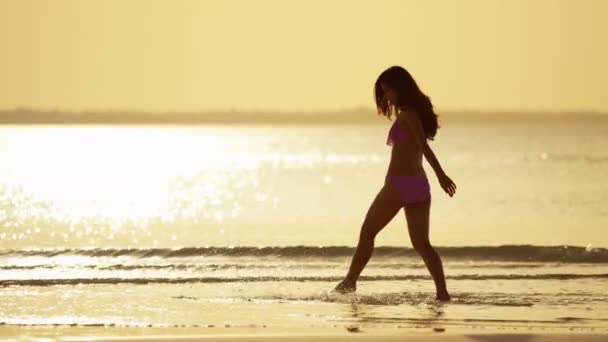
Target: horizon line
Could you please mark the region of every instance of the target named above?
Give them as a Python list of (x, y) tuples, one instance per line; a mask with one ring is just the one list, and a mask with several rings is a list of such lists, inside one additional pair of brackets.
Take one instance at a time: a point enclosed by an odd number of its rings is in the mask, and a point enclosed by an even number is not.
[[(253, 114), (257, 113), (272, 114), (323, 114), (349, 112), (377, 112), (376, 107), (360, 105), (351, 107), (335, 108), (295, 109), (267, 108), (230, 108), (186, 109), (161, 109), (157, 110), (141, 109), (131, 109), (127, 108), (119, 109), (115, 108), (97, 109), (69, 109), (45, 108), (25, 106), (20, 105), (12, 108), (0, 108), (0, 113), (19, 113), (23, 112), (40, 113), (83, 114), (122, 113), (159, 115), (166, 114), (215, 114), (220, 113), (243, 114)], [(462, 114), (507, 114), (585, 114), (608, 115), (608, 110), (590, 109), (579, 108), (577, 109), (498, 109), (476, 108), (463, 108), (457, 109), (441, 109), (435, 108), (435, 112), (439, 115), (443, 113), (451, 113), (447, 115)]]

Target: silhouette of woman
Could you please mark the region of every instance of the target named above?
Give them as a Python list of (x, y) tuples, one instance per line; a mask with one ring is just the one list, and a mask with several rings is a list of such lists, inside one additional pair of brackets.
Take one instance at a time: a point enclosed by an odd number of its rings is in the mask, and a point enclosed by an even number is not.
[(389, 131), (386, 143), (392, 146), (391, 158), (383, 187), (379, 191), (368, 210), (360, 231), (359, 241), (348, 272), (344, 279), (335, 288), (335, 292), (344, 293), (356, 291), (356, 283), (360, 274), (372, 255), (376, 235), (392, 220), (402, 207), (404, 208), (410, 239), (413, 247), (422, 258), (435, 283), (437, 300), (449, 302), (450, 298), (446, 285), (441, 258), (431, 245), (429, 239), (429, 222), (431, 198), (430, 187), (422, 162), (423, 155), (432, 167), (442, 188), (451, 198), (454, 194), (457, 187), (442, 169), (427, 140), (433, 140), (439, 126), (431, 101), (420, 89), (408, 71), (399, 66), (392, 66), (381, 73), (374, 86), (374, 94), (378, 114), (384, 115), (390, 120), (392, 114), (396, 115), (396, 119)]

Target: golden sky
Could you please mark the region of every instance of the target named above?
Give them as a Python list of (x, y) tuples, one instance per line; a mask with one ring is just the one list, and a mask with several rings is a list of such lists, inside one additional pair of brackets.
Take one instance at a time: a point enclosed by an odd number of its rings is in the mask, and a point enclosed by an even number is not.
[(439, 109), (520, 110), (589, 110), (608, 111), (608, 62), (608, 1), (600, 0), (431, 0), (419, 1), (397, 0), (219, 0), (215, 1), (161, 0), (0, 0), (0, 108), (7, 109), (24, 106), (46, 109), (84, 110), (125, 109), (158, 111), (227, 109), (314, 110), (373, 105), (372, 86), (379, 73), (388, 66), (398, 64), (408, 69)]

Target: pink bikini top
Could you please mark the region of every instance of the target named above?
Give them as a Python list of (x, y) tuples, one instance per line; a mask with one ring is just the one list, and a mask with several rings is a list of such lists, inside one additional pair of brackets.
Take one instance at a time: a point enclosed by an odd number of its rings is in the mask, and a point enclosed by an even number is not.
[(397, 120), (395, 120), (389, 131), (386, 143), (388, 145), (393, 145), (397, 142), (402, 141), (407, 138), (408, 134), (408, 133), (404, 131), (404, 129), (399, 127), (397, 124)]

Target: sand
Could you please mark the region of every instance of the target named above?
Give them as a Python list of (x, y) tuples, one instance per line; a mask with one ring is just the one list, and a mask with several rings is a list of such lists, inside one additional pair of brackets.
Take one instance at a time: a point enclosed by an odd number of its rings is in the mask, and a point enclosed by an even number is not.
[(513, 342), (603, 342), (608, 341), (608, 332), (603, 331), (591, 333), (585, 332), (556, 333), (536, 331), (507, 331), (493, 330), (481, 332), (474, 332), (467, 329), (454, 329), (450, 332), (444, 330), (422, 329), (412, 330), (407, 328), (403, 331), (384, 329), (359, 329), (352, 327), (350, 331), (340, 328), (300, 328), (296, 329), (276, 328), (248, 328), (244, 327), (232, 328), (221, 327), (213, 328), (199, 328), (95, 327), (49, 326), (2, 326), (0, 330), (0, 337), (2, 341), (40, 340), (75, 341), (194, 341), (251, 342), (274, 341), (302, 342), (307, 341), (321, 342), (330, 341), (375, 341), (382, 342), (407, 341), (432, 342), (436, 341), (447, 342), (496, 342), (500, 341)]

